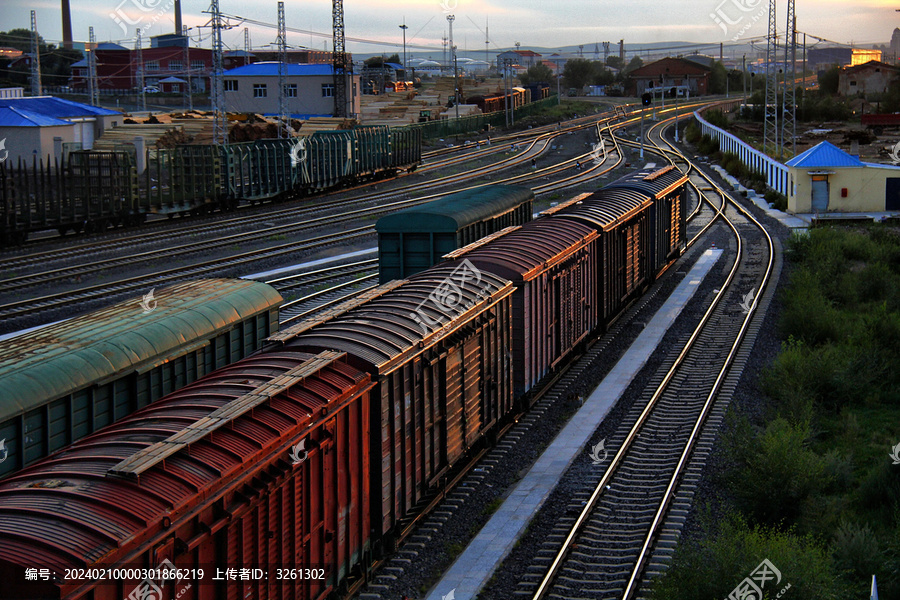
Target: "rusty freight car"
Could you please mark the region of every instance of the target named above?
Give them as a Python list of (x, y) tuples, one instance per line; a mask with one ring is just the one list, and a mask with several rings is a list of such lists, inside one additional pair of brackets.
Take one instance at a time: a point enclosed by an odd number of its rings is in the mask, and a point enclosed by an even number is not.
[(656, 170), (644, 169), (625, 176), (608, 185), (605, 189), (614, 189), (619, 188), (636, 190), (647, 195), (653, 199), (653, 206), (651, 210), (650, 249), (652, 253), (651, 262), (657, 268), (663, 268), (683, 251), (686, 245), (686, 221), (685, 208), (687, 201), (687, 187), (688, 177), (673, 164)]
[(607, 325), (654, 279), (658, 269), (651, 267), (650, 241), (652, 198), (641, 192), (624, 188), (614, 189), (604, 188), (594, 193), (577, 197), (542, 213), (556, 218), (575, 219), (596, 229), (600, 236), (599, 274), (600, 320)]
[(390, 282), (341, 305), (284, 330), (269, 339), (274, 343), (309, 351), (334, 350), (348, 353), (352, 364), (369, 372), (378, 386), (372, 393), (372, 525), (376, 552), (392, 548), (394, 529), (487, 432), (500, 424), (513, 408), (512, 371), (507, 358), (511, 344), (511, 298), (514, 288), (506, 279), (465, 266), (454, 268), (439, 266), (404, 280)]
[(467, 260), (483, 272), (489, 272), (512, 281), (517, 289), (513, 296), (513, 325), (512, 332), (515, 391), (517, 397), (524, 395), (552, 370), (599, 325), (598, 275), (599, 237), (596, 230), (571, 219), (538, 219), (520, 227), (510, 228), (449, 254), (445, 258), (456, 260), (449, 265), (456, 266)]
[[(228, 366), (24, 470), (0, 483), (0, 599), (121, 600), (125, 598), (177, 598), (181, 600), (306, 600), (326, 598), (368, 552), (369, 527), (368, 500), (369, 375), (347, 364), (340, 353), (326, 352), (316, 355), (285, 350), (258, 355)], [(268, 577), (228, 577), (225, 571), (260, 568)], [(27, 581), (25, 569), (46, 570), (49, 576)], [(163, 579), (155, 569), (179, 569), (178, 576)]]
[(220, 367), (233, 363), (259, 349), (262, 340), (278, 330), (281, 295), (265, 283), (238, 279), (213, 279), (184, 282), (155, 291), (142, 300), (133, 299), (6, 340), (0, 349), (0, 438), (9, 452), (0, 465), (1, 478), (194, 381)]

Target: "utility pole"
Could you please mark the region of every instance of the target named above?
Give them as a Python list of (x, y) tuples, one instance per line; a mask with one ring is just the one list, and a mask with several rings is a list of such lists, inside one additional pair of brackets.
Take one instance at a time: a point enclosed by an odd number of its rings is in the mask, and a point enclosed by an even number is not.
[(286, 30), (284, 6), (284, 2), (280, 0), (277, 4), (277, 22), (278, 32), (276, 41), (279, 53), (278, 76), (278, 97), (279, 115), (278, 138), (290, 137), (286, 101), (287, 70), (286, 43)]
[(766, 66), (765, 120), (764, 125), (763, 151), (767, 153), (770, 149), (775, 154), (778, 149), (778, 122), (777, 111), (778, 105), (777, 90), (778, 86), (776, 65), (777, 57), (776, 0), (769, 0), (769, 13), (767, 37)]
[(95, 106), (99, 106), (99, 94), (97, 76), (96, 53), (96, 39), (93, 26), (89, 26), (89, 38), (88, 65), (88, 81), (90, 104)]
[[(249, 28), (245, 26), (244, 31), (244, 49), (245, 53), (249, 54), (251, 46)], [(245, 57), (245, 65), (247, 60), (250, 57)]]
[(456, 63), (456, 48), (453, 43), (453, 23), (455, 19), (455, 15), (449, 13), (446, 17), (449, 24), (449, 43), (451, 55), (450, 55), (453, 66), (454, 101), (455, 113), (457, 118), (459, 117), (458, 100), (458, 88)]
[(219, 0), (211, 0), (210, 10), (211, 14), (213, 61), (213, 66), (211, 82), (212, 94), (212, 106), (214, 114), (214, 131), (213, 140), (215, 144), (228, 144), (228, 139), (226, 106), (224, 93), (223, 70), (223, 51), (222, 30), (224, 26), (219, 6)]
[(40, 66), (40, 60), (39, 37), (37, 30), (36, 19), (36, 11), (32, 10), (30, 14), (31, 18), (32, 47), (31, 66), (31, 93), (33, 97), (42, 96), (42, 90)]
[(144, 66), (142, 52), (142, 39), (141, 28), (136, 28), (136, 40), (135, 44), (137, 64), (137, 71), (138, 85), (140, 92), (140, 102), (142, 111), (147, 111), (145, 88)]
[(187, 107), (189, 111), (193, 111), (193, 97), (190, 56), (190, 46), (189, 29), (185, 24), (182, 28), (182, 35), (185, 40), (184, 55), (183, 61), (184, 60), (186, 76), (185, 97)]
[(352, 73), (352, 66), (348, 66), (345, 44), (343, 0), (332, 0), (333, 34), (333, 63), (334, 83), (335, 117), (349, 117), (347, 106), (347, 75)]
[(746, 106), (747, 100), (747, 88), (746, 57), (746, 53), (742, 57), (742, 75), (743, 93), (744, 103)]
[(489, 35), (488, 22), (486, 18), (485, 39), (485, 61), (487, 64), (488, 71), (490, 67), (489, 48)]

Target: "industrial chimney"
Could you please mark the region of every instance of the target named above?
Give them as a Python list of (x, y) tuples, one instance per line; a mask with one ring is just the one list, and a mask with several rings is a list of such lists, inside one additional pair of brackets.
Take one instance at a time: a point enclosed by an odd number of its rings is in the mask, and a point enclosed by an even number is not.
[(63, 45), (65, 49), (70, 50), (73, 48), (73, 42), (71, 20), (70, 0), (61, 0), (62, 22)]
[(182, 19), (181, 4), (181, 0), (174, 0), (175, 20), (175, 35), (183, 35)]

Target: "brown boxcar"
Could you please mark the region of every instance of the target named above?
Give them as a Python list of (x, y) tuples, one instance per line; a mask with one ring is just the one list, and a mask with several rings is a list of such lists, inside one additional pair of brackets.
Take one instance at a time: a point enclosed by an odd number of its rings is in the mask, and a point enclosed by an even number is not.
[[(370, 376), (346, 363), (340, 353), (310, 354), (286, 350), (253, 356), (222, 369), (0, 482), (0, 597), (114, 600), (144, 596), (142, 591), (160, 589), (159, 597), (189, 600), (259, 599), (324, 599), (367, 551), (370, 522), (366, 508), (369, 496), (367, 443)], [(90, 572), (65, 579), (67, 568), (204, 569), (202, 580), (193, 571), (185, 582), (138, 574), (110, 571), (99, 581)], [(26, 569), (47, 569), (58, 579), (26, 581)], [(269, 577), (241, 578), (242, 568), (263, 568)], [(237, 569), (235, 580), (227, 576), (228, 568)], [(216, 582), (217, 568), (225, 577)]]
[(517, 289), (513, 296), (513, 321), (512, 334), (515, 395), (519, 397), (527, 393), (542, 378), (550, 372), (599, 325), (599, 304), (596, 286), (600, 237), (595, 229), (571, 219), (540, 219), (521, 226), (507, 229), (502, 236), (493, 236), (447, 255), (453, 266), (460, 264), (463, 257), (483, 272), (490, 272), (513, 282)]
[(407, 279), (387, 283), (320, 315), (286, 329), (270, 338), (272, 342), (313, 351), (332, 350), (346, 352), (353, 365), (370, 371), (378, 386), (372, 393), (372, 522), (377, 550), (391, 548), (395, 527), (485, 434), (501, 422), (513, 409), (512, 368), (509, 364), (512, 284), (505, 279), (464, 266), (455, 268), (438, 266)]
[(678, 257), (686, 246), (686, 220), (685, 209), (687, 201), (687, 188), (688, 176), (672, 165), (655, 170), (644, 169), (625, 176), (608, 185), (605, 189), (623, 188), (636, 190), (649, 196), (655, 201), (651, 213), (651, 228), (650, 233), (651, 265), (658, 272), (668, 266), (671, 260)]
[(656, 270), (651, 268), (649, 251), (652, 198), (638, 191), (627, 189), (604, 189), (586, 196), (582, 195), (545, 212), (555, 218), (575, 219), (596, 229), (600, 235), (601, 248), (598, 271), (598, 293), (601, 300), (601, 323), (608, 324), (655, 278)]

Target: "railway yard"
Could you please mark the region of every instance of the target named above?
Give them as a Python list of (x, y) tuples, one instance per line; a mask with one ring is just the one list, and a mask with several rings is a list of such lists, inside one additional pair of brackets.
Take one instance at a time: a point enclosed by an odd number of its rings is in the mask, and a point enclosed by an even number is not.
[[(0, 381), (53, 379), (25, 342), (72, 349), (86, 338), (109, 358), (120, 328), (148, 340), (180, 318), (168, 303), (183, 302), (196, 322), (208, 320), (189, 302), (204, 279), (231, 282), (217, 299), (229, 321), (161, 348), (142, 349), (81, 386), (59, 386), (40, 400), (20, 399), (0, 416), (10, 462), (0, 463), (0, 540), (0, 598), (124, 599), (141, 578), (106, 581), (62, 576), (71, 569), (173, 566), (194, 572), (184, 580), (156, 582), (172, 595), (213, 565), (275, 568), (305, 565), (322, 574), (305, 581), (210, 582), (186, 588), (182, 598), (508, 600), (512, 598), (654, 598), (653, 585), (670, 568), (677, 544), (702, 539), (705, 520), (725, 519), (728, 511), (709, 468), (730, 460), (718, 437), (734, 425), (725, 415), (762, 412), (758, 379), (778, 353), (790, 228), (731, 188), (703, 157), (673, 141), (676, 109), (599, 104), (596, 112), (556, 124), (427, 142), (403, 132), (404, 158), (390, 153), (367, 176), (339, 182), (310, 169), (297, 196), (271, 176), (272, 195), (232, 198), (218, 210), (149, 219), (140, 226), (79, 235), (36, 230), (0, 252), (4, 267), (0, 288)], [(472, 216), (466, 197), (512, 199), (515, 212)], [(692, 100), (679, 108), (681, 130), (693, 110), (732, 110), (739, 101)], [(404, 210), (419, 222), (388, 243), (384, 216)], [(447, 248), (427, 226), (448, 214), (455, 219)], [(222, 174), (223, 186), (243, 190), (257, 167)], [(24, 568), (46, 566), (56, 574), (49, 582), (26, 582)], [(270, 164), (288, 164), (289, 146), (272, 144)], [(389, 255), (396, 270), (379, 278), (379, 249)], [(360, 147), (381, 147), (375, 129), (360, 135)], [(258, 287), (264, 300), (241, 304)], [(60, 372), (79, 367), (58, 360)]]

